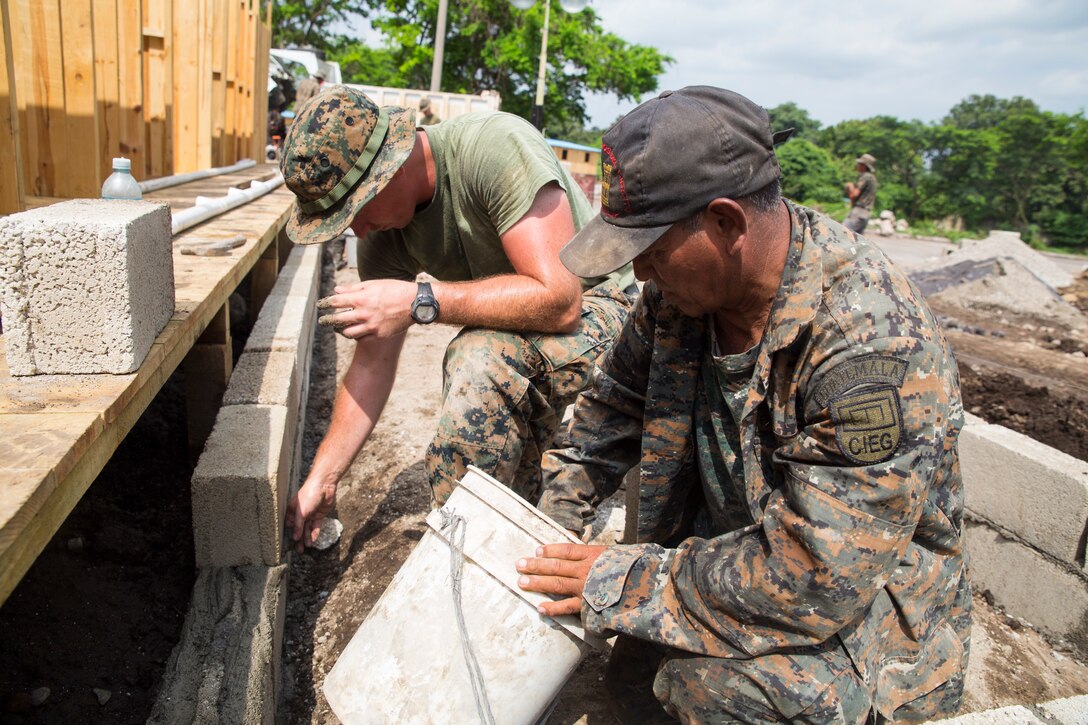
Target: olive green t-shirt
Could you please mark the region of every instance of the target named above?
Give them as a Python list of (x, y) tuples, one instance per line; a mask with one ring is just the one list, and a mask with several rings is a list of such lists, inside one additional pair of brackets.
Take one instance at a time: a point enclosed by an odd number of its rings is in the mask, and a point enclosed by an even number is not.
[(853, 206), (859, 208), (871, 211), (875, 203), (877, 190), (877, 181), (875, 175), (870, 172), (864, 172), (859, 176), (856, 186), (859, 192), (853, 203)]
[[(476, 112), (453, 118), (425, 129), (435, 163), (436, 189), (433, 200), (417, 213), (405, 229), (373, 232), (358, 242), (359, 275), (362, 280), (389, 278), (410, 281), (423, 271), (442, 281), (466, 281), (516, 272), (502, 247), (501, 236), (528, 212), (540, 188), (554, 180), (566, 191), (577, 231), (594, 215), (585, 195), (561, 165), (539, 131), (521, 117), (499, 112)], [(635, 280), (629, 264), (610, 275), (623, 289)], [(583, 289), (588, 289), (607, 278), (583, 280)]]

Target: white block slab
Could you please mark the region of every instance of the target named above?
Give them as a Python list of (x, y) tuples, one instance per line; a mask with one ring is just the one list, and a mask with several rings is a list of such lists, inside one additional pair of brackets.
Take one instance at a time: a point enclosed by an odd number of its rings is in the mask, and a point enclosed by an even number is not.
[(168, 205), (139, 201), (78, 199), (0, 218), (0, 313), (3, 317), (6, 355), (12, 375), (87, 373), (128, 373), (136, 370), (174, 311), (174, 283), (171, 247), (171, 219)]

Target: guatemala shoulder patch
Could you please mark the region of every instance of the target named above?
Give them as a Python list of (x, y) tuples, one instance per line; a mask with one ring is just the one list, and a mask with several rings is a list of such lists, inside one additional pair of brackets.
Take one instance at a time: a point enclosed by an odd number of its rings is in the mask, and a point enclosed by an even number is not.
[(834, 423), (837, 442), (843, 455), (856, 464), (865, 465), (882, 462), (893, 456), (903, 437), (903, 428), (899, 392), (906, 375), (907, 361), (896, 357), (872, 354), (852, 359), (837, 365), (825, 375), (815, 389), (813, 395), (820, 406), (829, 408)]

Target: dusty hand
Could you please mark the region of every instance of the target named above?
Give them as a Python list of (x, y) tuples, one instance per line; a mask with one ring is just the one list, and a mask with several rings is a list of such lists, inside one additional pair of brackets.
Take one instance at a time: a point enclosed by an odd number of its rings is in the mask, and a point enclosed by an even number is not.
[(335, 294), (317, 301), (318, 310), (336, 310), (321, 316), (318, 321), (322, 325), (332, 326), (341, 334), (348, 338), (357, 339), (368, 336), (391, 337), (407, 329), (412, 323), (410, 312), (417, 288), (414, 283), (395, 280), (373, 280), (333, 289)]
[(578, 615), (581, 610), (581, 599), (588, 574), (594, 562), (607, 547), (571, 544), (548, 545), (538, 548), (535, 558), (518, 559), (516, 567), (523, 576), (519, 577), (518, 586), (524, 590), (550, 594), (567, 595), (564, 599), (540, 604), (539, 612), (549, 617), (570, 614)]
[(292, 538), (296, 543), (295, 548), (300, 554), (306, 545), (312, 545), (320, 533), (322, 523), (335, 507), (336, 493), (336, 486), (326, 486), (308, 480), (289, 501), (286, 511), (285, 522)]

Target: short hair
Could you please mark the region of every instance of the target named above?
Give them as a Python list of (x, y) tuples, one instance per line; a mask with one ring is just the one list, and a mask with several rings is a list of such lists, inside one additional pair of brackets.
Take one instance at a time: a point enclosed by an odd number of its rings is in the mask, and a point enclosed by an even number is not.
[[(776, 178), (759, 189), (743, 197), (735, 199), (741, 205), (757, 214), (768, 214), (777, 210), (782, 201), (780, 180)], [(701, 223), (701, 218), (704, 210), (699, 210), (683, 221), (685, 228), (689, 231), (696, 231)]]

